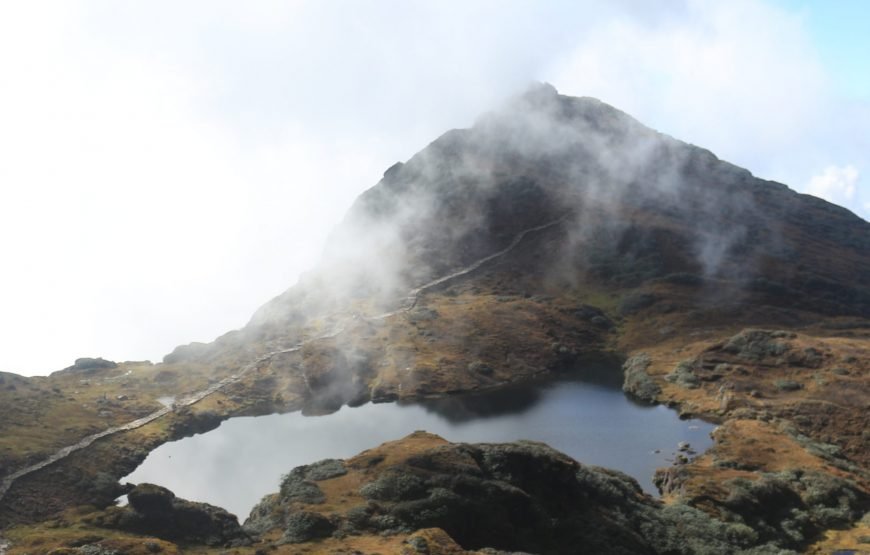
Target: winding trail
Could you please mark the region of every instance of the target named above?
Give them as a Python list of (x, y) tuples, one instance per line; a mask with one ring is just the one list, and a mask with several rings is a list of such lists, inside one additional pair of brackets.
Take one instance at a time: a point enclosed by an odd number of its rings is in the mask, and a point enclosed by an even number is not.
[[(5, 476), (0, 484), (0, 502), (11, 487), (15, 480), (44, 468), (76, 452), (89, 446), (99, 439), (122, 432), (137, 429), (158, 419), (180, 407), (193, 405), (220, 390), (239, 381), (248, 373), (278, 355), (295, 352), (313, 342), (336, 337), (345, 330), (343, 323), (322, 334), (305, 340), (289, 348), (268, 352), (246, 365), (242, 369), (202, 390), (193, 393), (176, 401), (173, 406), (162, 408), (145, 416), (122, 425), (108, 428), (100, 432), (87, 436), (78, 442), (62, 448), (44, 460)], [(517, 247), (524, 238), (532, 233), (544, 230), (562, 223), (566, 219), (567, 214), (558, 219), (523, 231), (516, 235), (506, 248), (478, 260), (454, 272), (433, 280), (409, 292), (402, 307), (395, 310), (370, 317), (360, 316), (355, 317), (370, 321), (382, 320), (412, 310), (417, 304), (421, 295), (428, 290), (449, 281), (471, 273), (490, 261), (503, 256)], [(6, 547), (0, 537), (0, 555), (4, 555)]]
[(407, 297), (405, 306), (393, 311), (367, 318), (372, 321), (380, 320), (409, 311), (415, 307), (421, 295), (426, 291), (451, 280), (468, 274), (478, 269), (488, 262), (504, 255), (516, 248), (523, 239), (529, 234), (547, 229), (562, 223), (567, 217), (567, 213), (558, 219), (523, 231), (516, 235), (509, 245), (505, 248), (481, 259), (452, 273), (438, 278), (410, 291)]

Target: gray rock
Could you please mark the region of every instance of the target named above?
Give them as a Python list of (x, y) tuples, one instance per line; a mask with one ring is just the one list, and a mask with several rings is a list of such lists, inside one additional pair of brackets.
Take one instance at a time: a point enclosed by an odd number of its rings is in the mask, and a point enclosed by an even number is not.
[(767, 357), (780, 357), (790, 348), (786, 340), (795, 337), (792, 333), (788, 332), (753, 329), (747, 329), (733, 336), (727, 341), (722, 350), (736, 355), (745, 360), (757, 362)]
[(171, 541), (179, 541), (205, 544), (210, 546), (227, 544), (248, 545), (251, 541), (249, 535), (241, 528), (236, 517), (221, 508), (203, 503), (197, 503), (178, 498), (168, 489), (151, 484), (139, 484), (128, 493), (129, 506), (109, 514), (110, 518), (103, 520), (102, 525), (131, 532), (150, 535)]
[(130, 506), (137, 512), (147, 516), (154, 515), (164, 514), (171, 511), (173, 502), (175, 499), (175, 494), (166, 488), (152, 484), (144, 483), (146, 484), (140, 484), (128, 493), (128, 501)]
[(294, 469), (282, 478), (279, 495), (282, 503), (297, 502), (313, 504), (317, 504), (321, 503), (325, 500), (325, 496), (318, 486), (307, 477), (307, 466), (302, 466)]
[(102, 369), (110, 369), (117, 368), (118, 364), (113, 361), (100, 358), (94, 358), (85, 357), (76, 359), (73, 365), (61, 370), (61, 372), (69, 372), (83, 374), (90, 374)]
[(689, 389), (697, 389), (700, 385), (700, 380), (694, 373), (692, 363), (689, 361), (683, 361), (678, 363), (674, 370), (665, 377), (666, 380), (672, 383), (676, 383), (682, 387)]
[(300, 543), (315, 539), (328, 537), (336, 530), (336, 526), (327, 518), (317, 513), (301, 511), (292, 513), (286, 518), (286, 526), (282, 541), (288, 543)]
[(651, 362), (650, 358), (646, 353), (641, 353), (628, 359), (623, 365), (624, 379), (622, 390), (642, 400), (653, 403), (661, 392), (660, 388), (646, 372)]
[(321, 481), (344, 475), (348, 472), (343, 461), (338, 459), (326, 459), (307, 466), (304, 471), (306, 479), (314, 481)]
[(425, 494), (425, 485), (423, 481), (415, 475), (411, 474), (395, 472), (386, 472), (377, 479), (364, 485), (359, 491), (362, 496), (368, 499), (384, 501), (399, 501), (416, 499)]
[(269, 530), (280, 527), (286, 510), (277, 502), (278, 494), (272, 494), (264, 497), (251, 511), (248, 517), (243, 524), (243, 529), (249, 534), (256, 536), (262, 535)]

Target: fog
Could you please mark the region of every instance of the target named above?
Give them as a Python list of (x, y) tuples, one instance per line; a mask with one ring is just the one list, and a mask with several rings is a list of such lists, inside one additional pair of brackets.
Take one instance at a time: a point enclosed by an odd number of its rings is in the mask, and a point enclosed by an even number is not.
[[(361, 195), (329, 238), (317, 268), (303, 276), (301, 287), (292, 289), (258, 311), (251, 322), (257, 325), (279, 323), (263, 335), (278, 339), (286, 334), (286, 324), (322, 321), (326, 315), (338, 320), (363, 316), (374, 317), (409, 305), (408, 291), (419, 291), (509, 251), (526, 233), (559, 225), (564, 235), (557, 257), (549, 254), (539, 270), (545, 282), (576, 283), (579, 274), (602, 278), (612, 283), (635, 286), (648, 279), (665, 276), (660, 269), (665, 242), (680, 250), (678, 270), (704, 277), (746, 281), (755, 276), (752, 253), (759, 241), (747, 242), (748, 235), (763, 236), (767, 246), (776, 241), (776, 231), (753, 203), (751, 174), (703, 150), (650, 129), (628, 115), (596, 99), (562, 96), (551, 84), (535, 84), (478, 118), (470, 128), (447, 131), (406, 162), (391, 166), (377, 185)], [(658, 240), (654, 227), (636, 220), (638, 212), (650, 211), (688, 229)], [(353, 359), (355, 347), (350, 344), (344, 358)], [(650, 262), (658, 267), (644, 269)]]
[[(870, 210), (866, 181), (868, 100), (843, 96), (813, 41), (805, 14), (762, 2), (556, 2), (542, 6), (524, 2), (422, 3), (252, 2), (243, 7), (227, 2), (121, 4), (95, 1), (18, 3), (0, 6), (0, 250), (5, 258), (0, 283), (1, 370), (40, 375), (67, 366), (78, 356), (158, 360), (178, 344), (206, 340), (245, 324), (258, 307), (291, 285), (318, 261), (330, 234), (357, 198), (397, 161), (406, 161), (449, 128), (467, 127), (535, 81), (552, 82), (563, 94), (599, 97), (654, 128), (706, 148), (752, 172), (839, 202), (866, 218)], [(411, 277), (376, 264), (386, 297), (444, 269), (427, 267)], [(716, 273), (723, 244), (700, 239), (696, 249), (708, 272)], [(379, 249), (404, 248), (388, 228), (370, 235)], [(428, 205), (398, 206), (397, 210), (415, 220)], [(640, 159), (648, 144), (634, 145)], [(606, 200), (610, 188), (595, 193)]]

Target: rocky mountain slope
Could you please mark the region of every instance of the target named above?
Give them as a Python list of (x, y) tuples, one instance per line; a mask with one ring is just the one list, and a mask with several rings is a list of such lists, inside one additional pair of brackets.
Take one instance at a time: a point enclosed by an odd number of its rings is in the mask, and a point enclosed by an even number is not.
[[(753, 533), (727, 536), (734, 550), (770, 545), (802, 550), (855, 547), (870, 531), (861, 518), (868, 509), (868, 380), (870, 358), (870, 224), (842, 208), (751, 175), (704, 150), (652, 131), (625, 114), (594, 99), (565, 97), (543, 84), (477, 121), (473, 128), (449, 131), (404, 164), (393, 165), (378, 184), (361, 196), (331, 237), (321, 263), (292, 288), (259, 309), (248, 325), (211, 343), (180, 346), (161, 363), (84, 360), (45, 379), (0, 374), (0, 522), (19, 545), (51, 521), (59, 538), (71, 527), (100, 528), (127, 517), (84, 523), (70, 512), (83, 505), (107, 506), (124, 488), (117, 482), (161, 442), (214, 427), (231, 416), (298, 410), (320, 414), (348, 404), (418, 398), (488, 388), (601, 360), (625, 367), (626, 392), (720, 424), (712, 450), (657, 474), (668, 510), (641, 496), (615, 523), (636, 552), (675, 553), (642, 533), (644, 518), (677, 529), (687, 523), (661, 515), (704, 515), (710, 526), (747, 526)], [(458, 550), (488, 547), (553, 551), (556, 545), (528, 545), (518, 536), (502, 546), (466, 536), (449, 525), (453, 507), (443, 521), (400, 521), (402, 533), (437, 527)], [(328, 513), (329, 528), (318, 516), (298, 517), (331, 537), (311, 540), (337, 546), (356, 532), (338, 533), (350, 518)], [(506, 483), (480, 462), (472, 474), (493, 491), (552, 486)], [(393, 519), (392, 503), (418, 502), (414, 499), (368, 499)], [(385, 531), (370, 523), (359, 529), (361, 537)], [(175, 408), (164, 408), (156, 399), (174, 395)], [(572, 505), (567, 512), (583, 519), (584, 507)], [(51, 465), (41, 463), (68, 446)], [(613, 477), (627, 493), (632, 487)]]

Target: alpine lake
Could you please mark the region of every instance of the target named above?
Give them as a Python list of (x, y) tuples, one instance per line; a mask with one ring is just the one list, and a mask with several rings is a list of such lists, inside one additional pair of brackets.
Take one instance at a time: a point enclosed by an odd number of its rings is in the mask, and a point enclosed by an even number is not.
[(634, 477), (648, 494), (658, 495), (652, 479), (656, 468), (670, 466), (678, 455), (679, 444), (689, 444), (694, 452), (702, 453), (713, 443), (709, 435), (715, 425), (696, 419), (682, 420), (672, 408), (637, 403), (621, 392), (621, 372), (611, 367), (590, 367), (552, 379), (520, 383), (485, 392), (470, 393), (412, 402), (370, 403), (354, 408), (346, 407), (326, 416), (305, 416), (298, 412), (254, 417), (237, 417), (226, 421), (212, 431), (165, 444), (152, 451), (143, 463), (121, 482), (160, 484), (182, 498), (221, 506), (243, 519), (263, 496), (278, 490), (281, 477), (293, 468), (328, 458), (349, 458), (367, 449), (422, 429), (439, 435), (452, 442), (489, 443), (529, 440), (544, 442), (583, 463), (613, 468)]

